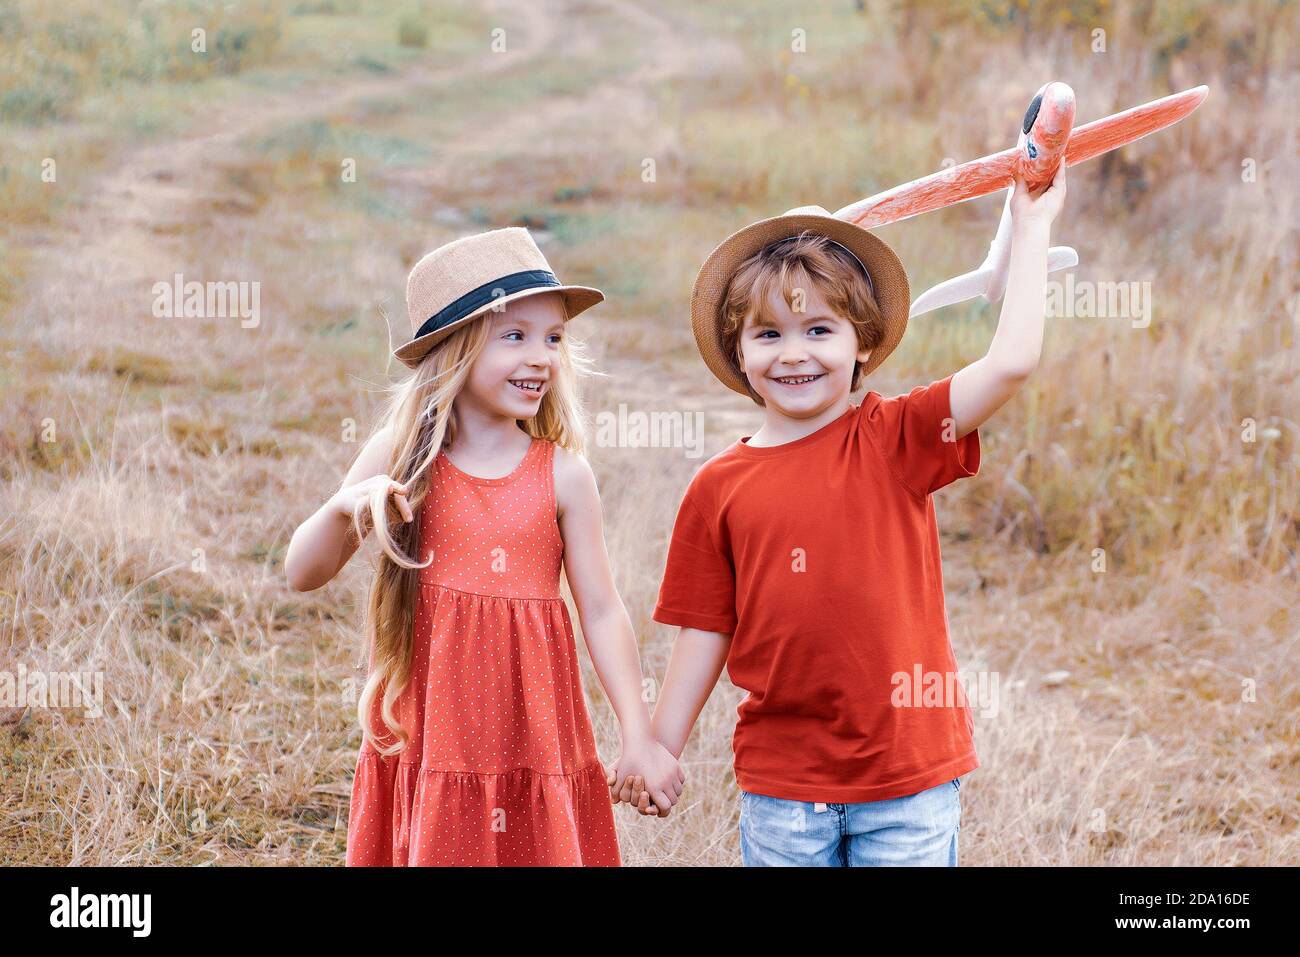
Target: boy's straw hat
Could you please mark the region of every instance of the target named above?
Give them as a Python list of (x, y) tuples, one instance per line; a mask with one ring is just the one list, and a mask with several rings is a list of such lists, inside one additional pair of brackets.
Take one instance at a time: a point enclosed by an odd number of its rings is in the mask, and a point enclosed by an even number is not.
[(850, 251), (864, 268), (885, 325), (885, 338), (872, 352), (863, 369), (863, 375), (875, 369), (895, 349), (902, 338), (908, 320), (910, 297), (907, 275), (895, 252), (883, 241), (863, 228), (836, 218), (821, 206), (804, 206), (745, 227), (728, 237), (707, 257), (695, 281), (691, 300), (692, 323), (699, 351), (713, 374), (732, 390), (753, 398), (746, 378), (729, 362), (722, 345), (720, 311), (729, 281), (745, 259), (771, 244), (807, 231), (827, 237)]
[(605, 299), (597, 288), (561, 284), (527, 229), (511, 226), (455, 240), (426, 254), (411, 270), (407, 284), (407, 302), (413, 337), (392, 354), (410, 368), (416, 368), (422, 358), (451, 332), (500, 305), (543, 292), (557, 292), (563, 296), (568, 319)]

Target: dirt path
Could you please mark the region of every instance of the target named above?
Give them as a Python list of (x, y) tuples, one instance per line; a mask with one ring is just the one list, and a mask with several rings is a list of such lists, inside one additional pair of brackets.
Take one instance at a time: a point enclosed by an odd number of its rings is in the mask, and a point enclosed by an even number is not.
[[(76, 213), (77, 224), (65, 241), (48, 249), (51, 260), (66, 254), (93, 260), (103, 272), (123, 281), (155, 276), (157, 262), (169, 259), (183, 238), (169, 237), (170, 227), (186, 217), (192, 206), (203, 200), (240, 200), (218, 176), (222, 158), (250, 136), (273, 131), (278, 125), (332, 114), (368, 98), (407, 95), (430, 87), (519, 69), (547, 53), (562, 55), (567, 48), (601, 41), (589, 19), (579, 15), (568, 17), (521, 0), (491, 0), (488, 9), (499, 14), (509, 30), (509, 53), (474, 57), (462, 66), (435, 68), (422, 64), (387, 77), (346, 81), (330, 92), (308, 89), (259, 94), (257, 99), (216, 107), (204, 124), (205, 131), (141, 147), (114, 159), (114, 169), (98, 181)], [(667, 20), (627, 0), (601, 0), (599, 6), (619, 17), (638, 33), (645, 61), (626, 74), (577, 97), (553, 97), (533, 103), (491, 125), (472, 144), (446, 149), (433, 164), (385, 174), (449, 192), (457, 162), (471, 150), (478, 155), (510, 142), (531, 142), (581, 115), (619, 115), (622, 124), (650, 132), (646, 148), (652, 153), (676, 147), (676, 129), (656, 121), (651, 88), (688, 70), (693, 57), (737, 56), (736, 52), (713, 40), (690, 47)]]
[[(591, 116), (616, 116), (623, 135), (633, 136), (645, 155), (669, 156), (679, 149), (679, 130), (659, 115), (655, 88), (703, 63), (715, 66), (739, 60), (739, 49), (719, 39), (702, 37), (629, 0), (598, 0), (568, 12), (518, 0), (491, 0), (486, 6), (508, 30), (508, 53), (469, 57), (463, 64), (447, 67), (413, 66), (390, 76), (343, 81), (327, 92), (314, 87), (257, 94), (256, 98), (202, 109), (207, 113), (202, 129), (124, 152), (107, 163), (109, 168), (43, 244), (43, 255), (25, 287), (54, 294), (61, 305), (50, 309), (39, 333), (56, 353), (75, 348), (84, 332), (75, 319), (81, 310), (115, 290), (131, 290), (130, 297), (140, 302), (140, 287), (171, 275), (170, 264), (181, 261), (196, 232), (222, 236), (239, 235), (238, 223), (252, 202), (223, 171), (250, 137), (273, 132), (282, 125), (335, 114), (369, 99), (410, 97), (469, 79), (486, 80), (550, 57), (579, 56), (605, 43), (600, 18), (591, 16), (592, 8), (618, 19), (636, 37), (639, 60), (625, 71), (575, 96), (553, 95), (525, 102), (514, 112), (493, 118), (471, 142), (440, 144), (438, 155), (421, 166), (384, 167), (375, 173), (387, 187), (408, 188), (443, 200), (450, 215), (470, 225), (466, 211), (457, 209), (456, 183), (475, 168), (476, 160), (522, 142), (554, 147), (569, 126)], [(660, 384), (655, 397), (626, 394), (621, 400), (645, 399), (661, 406), (679, 400), (690, 383)], [(612, 376), (634, 388), (641, 377), (612, 357)], [(68, 282), (67, 262), (83, 263), (87, 274)], [(739, 406), (721, 412), (729, 418), (744, 410)]]
[[(433, 68), (424, 63), (385, 77), (343, 81), (331, 91), (314, 88), (259, 94), (256, 98), (210, 108), (201, 131), (141, 147), (111, 160), (112, 169), (88, 191), (88, 198), (74, 211), (75, 220), (46, 251), (45, 261), (54, 268), (74, 259), (93, 264), (94, 272), (112, 284), (157, 280), (160, 264), (175, 259), (177, 249), (188, 240), (176, 226), (190, 217), (201, 202), (241, 200), (220, 176), (221, 161), (247, 137), (273, 131), (278, 125), (330, 114), (371, 97), (400, 95), (463, 79), (469, 74), (484, 77), (522, 67), (555, 45), (559, 21), (531, 2), (492, 0), (487, 9), (499, 14), (510, 29), (511, 45), (505, 54), (473, 57), (463, 66)], [(38, 277), (31, 288), (44, 287)], [(221, 216), (219, 205), (211, 215)]]
[[(681, 27), (628, 0), (601, 0), (584, 8), (598, 7), (622, 21), (637, 37), (642, 62), (623, 75), (611, 77), (578, 96), (554, 96), (532, 102), (503, 121), (485, 125), (471, 141), (443, 145), (441, 154), (431, 163), (418, 167), (402, 167), (384, 171), (385, 181), (444, 191), (465, 170), (463, 164), (468, 158), (485, 156), (519, 143), (552, 146), (568, 125), (585, 117), (617, 117), (620, 132), (634, 131), (647, 156), (663, 156), (679, 148), (678, 130), (656, 114), (655, 87), (688, 72), (700, 63), (721, 64), (740, 59), (740, 50), (718, 39), (685, 34)], [(570, 19), (563, 41), (553, 52), (558, 56), (596, 47), (603, 40), (589, 18), (579, 15)]]

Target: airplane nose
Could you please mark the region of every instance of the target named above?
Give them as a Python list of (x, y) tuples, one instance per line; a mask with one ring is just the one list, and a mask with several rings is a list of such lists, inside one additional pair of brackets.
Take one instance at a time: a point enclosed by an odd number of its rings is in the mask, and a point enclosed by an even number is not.
[(1038, 114), (1041, 105), (1042, 97), (1041, 91), (1033, 97), (1025, 114), (1022, 126), (1022, 133), (1027, 135), (1032, 128)]
[(1073, 89), (1063, 82), (1054, 81), (1044, 85), (1031, 101), (1022, 125), (1023, 151), (1018, 159), (1019, 171), (1029, 188), (1035, 191), (1050, 183), (1064, 155), (1072, 131), (1075, 112), (1075, 99)]

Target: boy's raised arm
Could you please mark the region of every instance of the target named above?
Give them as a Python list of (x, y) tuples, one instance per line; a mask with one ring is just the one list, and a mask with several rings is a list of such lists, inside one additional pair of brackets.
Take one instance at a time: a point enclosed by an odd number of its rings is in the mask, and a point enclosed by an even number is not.
[(1065, 193), (1065, 163), (1061, 164), (1051, 185), (1036, 196), (1028, 193), (1023, 180), (1017, 180), (1012, 199), (1012, 246), (1007, 289), (995, 334), (986, 355), (955, 373), (949, 390), (956, 440), (979, 427), (1017, 392), (1039, 361), (1043, 338), (1047, 260), (1051, 224), (1063, 204)]

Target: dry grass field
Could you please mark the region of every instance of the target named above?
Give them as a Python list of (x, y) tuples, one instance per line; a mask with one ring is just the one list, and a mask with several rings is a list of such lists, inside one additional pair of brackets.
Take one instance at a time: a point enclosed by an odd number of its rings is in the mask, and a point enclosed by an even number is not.
[[(359, 629), (375, 551), (368, 545), (330, 586), (304, 595), (286, 586), (282, 557), (294, 528), (333, 492), (374, 424), (406, 327), (404, 276), (421, 253), (468, 231), (527, 224), (562, 277), (604, 289), (609, 301), (573, 322), (603, 372), (584, 385), (587, 410), (702, 413), (707, 457), (760, 425), (760, 411), (708, 375), (689, 331), (689, 291), (700, 261), (723, 236), (749, 221), (809, 203), (832, 208), (1010, 144), (1031, 93), (1052, 78), (1075, 87), (1080, 123), (1204, 82), (1210, 99), (1181, 125), (1075, 169), (1052, 241), (1079, 249), (1076, 281), (1150, 283), (1150, 318), (1049, 316), (1041, 364), (1020, 395), (983, 427), (981, 472), (937, 494), (951, 635), (961, 668), (997, 678), (998, 708), (974, 712), (980, 766), (963, 784), (962, 865), (1295, 865), (1300, 859), (1297, 327), (1297, 137), (1294, 3), (868, 3), (707, 5), (637, 0), (387, 4), (374, 0), (279, 0), (226, 4), (0, 0), (0, 673), (97, 673), (103, 709), (0, 706), (0, 862), (8, 864), (342, 864), (364, 660)], [(612, 560), (650, 674), (663, 677), (674, 633), (650, 619), (677, 502), (699, 460), (682, 448), (605, 447), (592, 440)], [(723, 676), (685, 752), (685, 803), (665, 821), (615, 809), (627, 865), (738, 865), (731, 734), (740, 693)], [(943, 377), (984, 354), (998, 310), (980, 301), (921, 317), (867, 387), (888, 395)], [(919, 291), (982, 261), (1002, 206), (998, 195), (883, 228)], [(259, 283), (260, 317), (156, 317), (153, 285), (186, 280)], [(614, 760), (618, 727), (588, 664), (585, 682), (602, 758)], [(192, 52), (193, 29), (205, 29), (206, 54)]]

